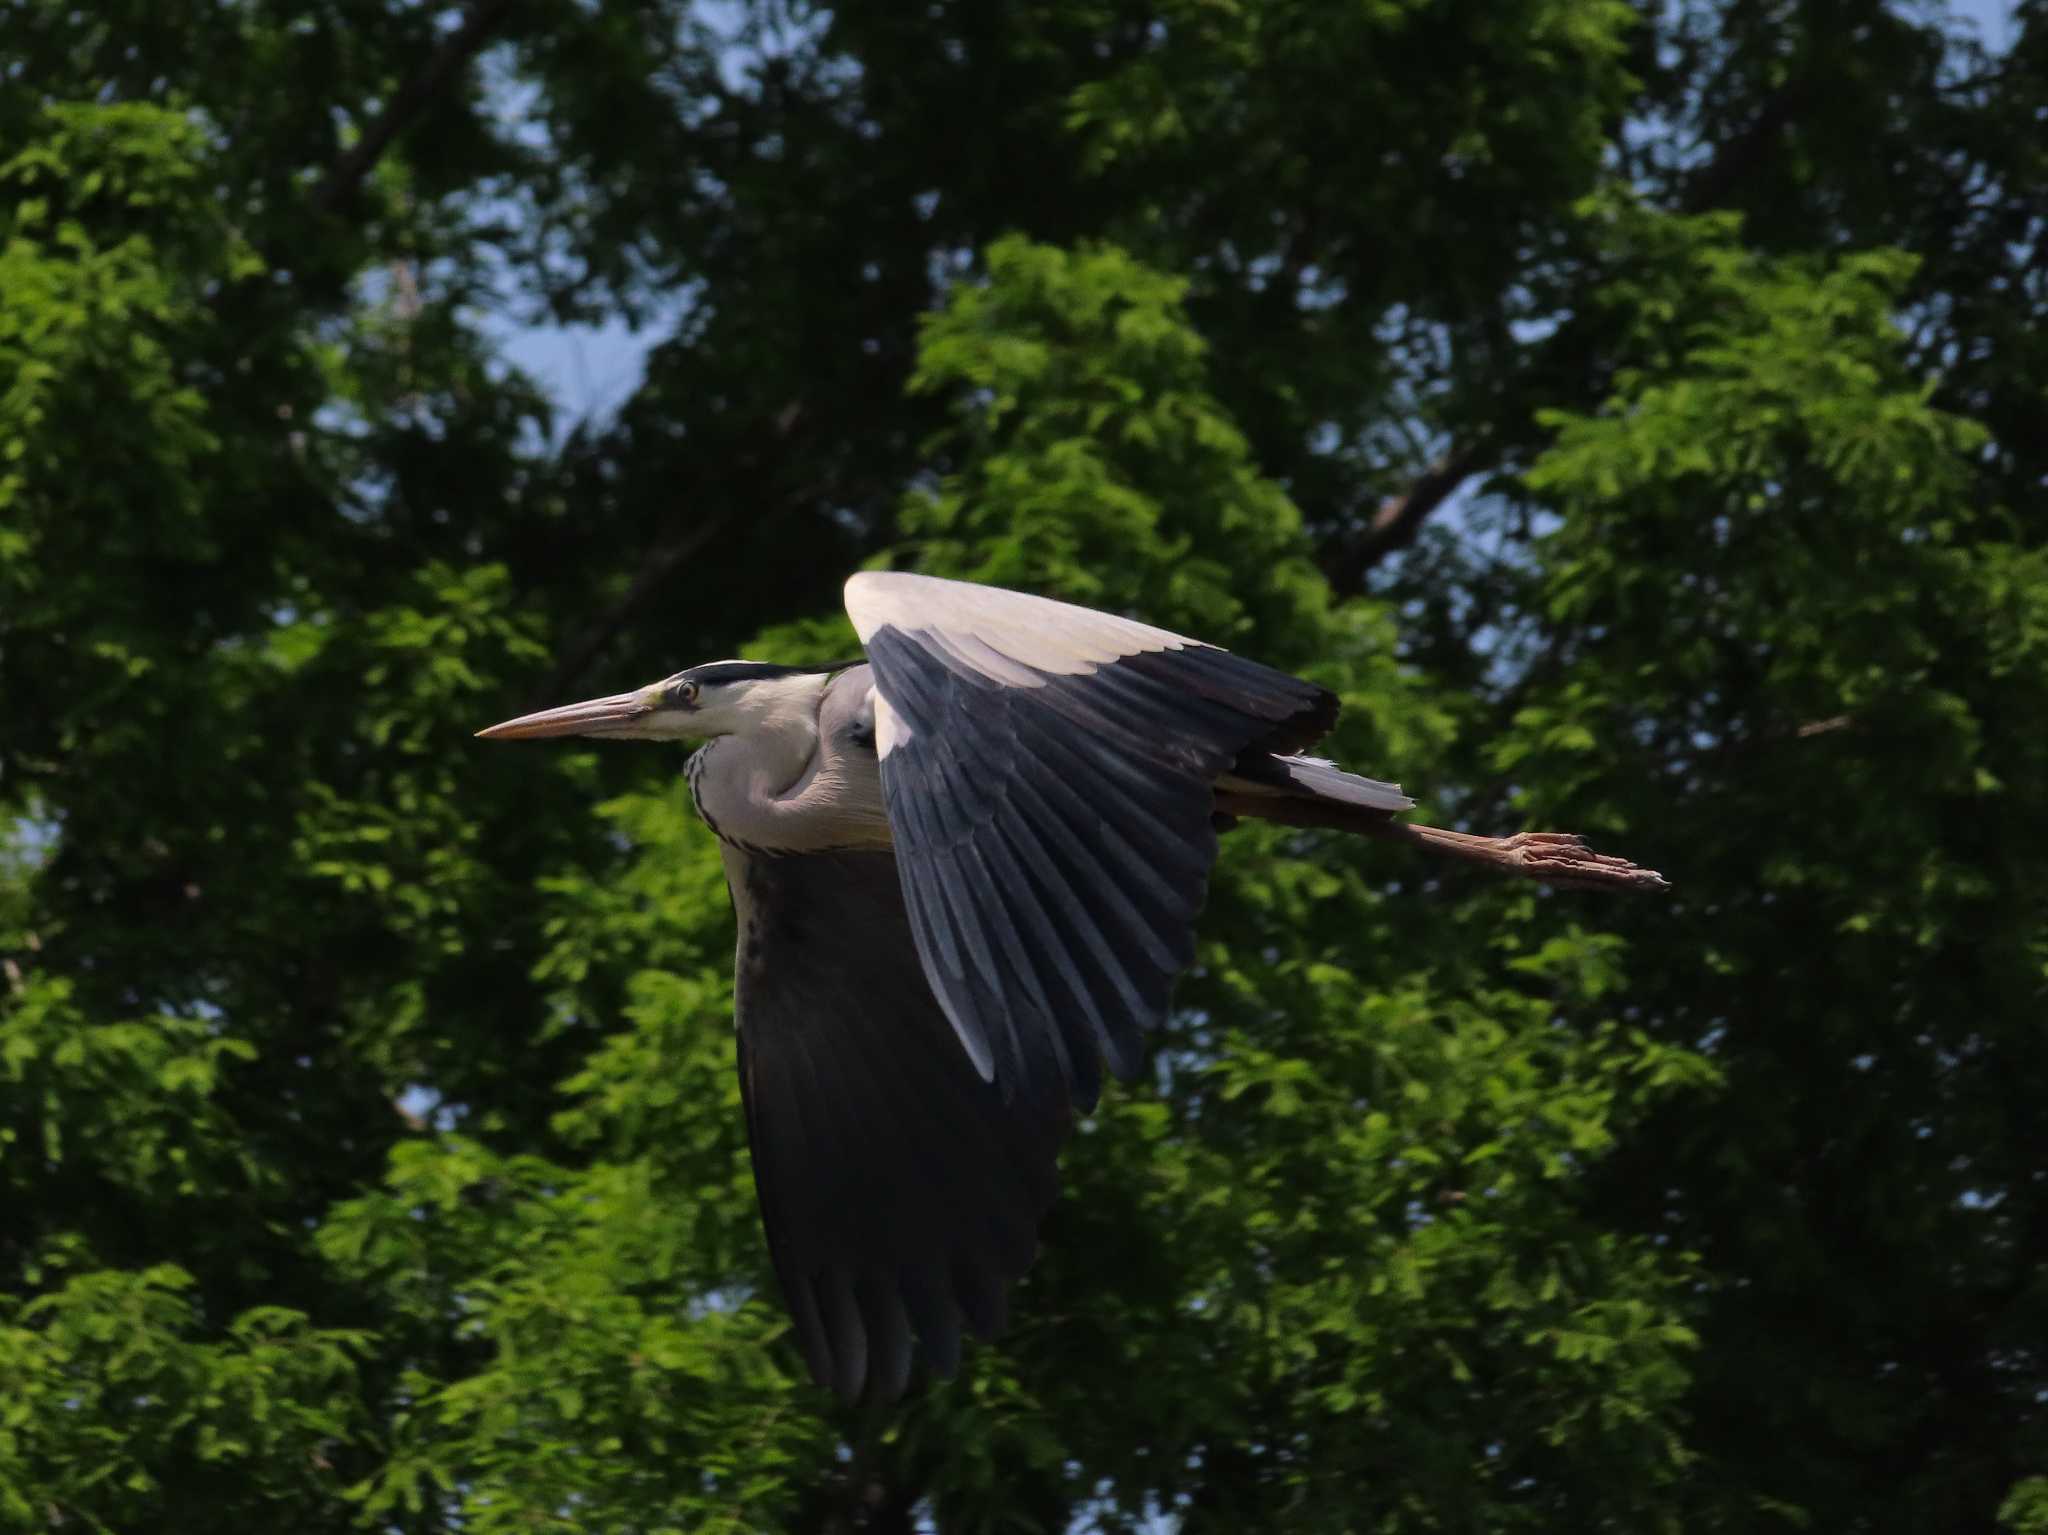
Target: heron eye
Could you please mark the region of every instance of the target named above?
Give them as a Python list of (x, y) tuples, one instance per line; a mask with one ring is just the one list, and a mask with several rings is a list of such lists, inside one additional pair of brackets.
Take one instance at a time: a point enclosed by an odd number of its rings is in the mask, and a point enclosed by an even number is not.
[(699, 685), (692, 681), (684, 680), (677, 683), (672, 690), (671, 695), (672, 702), (683, 708), (695, 708), (699, 697)]

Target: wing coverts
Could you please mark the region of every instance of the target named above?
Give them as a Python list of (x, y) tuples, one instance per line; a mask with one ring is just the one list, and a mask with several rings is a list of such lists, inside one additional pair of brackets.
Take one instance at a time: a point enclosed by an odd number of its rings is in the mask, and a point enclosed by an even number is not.
[(1213, 782), (1245, 752), (1295, 751), (1329, 729), (1338, 701), (1321, 687), (1168, 632), (1055, 602), (922, 577), (864, 574), (848, 582), (847, 605), (867, 649), (881, 703), (882, 782), (911, 928), (932, 987), (981, 1075), (1034, 1101), (1063, 1086), (1077, 1108), (1092, 1108), (1100, 1089), (1098, 1051), (1125, 1080), (1140, 1067), (1143, 1031), (1163, 1022), (1172, 981), (1193, 959), (1192, 928), (1214, 859)]

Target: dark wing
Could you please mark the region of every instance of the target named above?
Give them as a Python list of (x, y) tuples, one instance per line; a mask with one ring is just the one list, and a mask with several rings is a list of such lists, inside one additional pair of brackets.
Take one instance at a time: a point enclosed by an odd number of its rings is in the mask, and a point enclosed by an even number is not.
[(740, 1072), (757, 1189), (772, 1256), (810, 1373), (845, 1399), (893, 1400), (909, 1380), (914, 1332), (934, 1370), (948, 1375), (958, 1362), (962, 1322), (986, 1338), (1004, 1322), (1007, 1287), (1033, 1259), (1038, 1227), (1057, 1190), (1055, 1157), (1070, 1124), (1063, 1097), (1004, 1096), (977, 1074), (960, 1048), (919, 967), (891, 853), (752, 854), (726, 845), (725, 857), (740, 927), (736, 988)]
[(1009, 1089), (1040, 1093), (1063, 1078), (1079, 1108), (1092, 1107), (1099, 1089), (1098, 1049), (1126, 1080), (1142, 1062), (1142, 1031), (1163, 1021), (1173, 980), (1193, 959), (1192, 929), (1215, 855), (1213, 782), (1245, 752), (1296, 751), (1329, 730), (1338, 709), (1334, 694), (1283, 673), (1149, 626), (1035, 597), (914, 575), (863, 572), (846, 583), (846, 606), (867, 649), (877, 689), (877, 740), (886, 805), (917, 944), (929, 980), (980, 1073)]

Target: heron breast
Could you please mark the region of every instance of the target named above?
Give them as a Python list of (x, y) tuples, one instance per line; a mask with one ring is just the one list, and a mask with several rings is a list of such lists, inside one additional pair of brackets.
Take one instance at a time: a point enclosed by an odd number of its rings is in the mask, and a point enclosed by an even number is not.
[(688, 779), (697, 812), (711, 830), (724, 841), (751, 850), (788, 853), (887, 847), (891, 841), (877, 766), (872, 751), (825, 751), (794, 782), (716, 741), (692, 757)]

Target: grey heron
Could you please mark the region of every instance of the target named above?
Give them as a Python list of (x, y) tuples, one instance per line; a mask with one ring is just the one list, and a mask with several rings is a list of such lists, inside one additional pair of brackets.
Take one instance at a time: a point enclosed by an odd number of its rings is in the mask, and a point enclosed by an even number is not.
[(577, 736), (704, 740), (686, 768), (695, 807), (719, 841), (739, 931), (735, 991), (739, 1065), (758, 1196), (772, 1258), (811, 1375), (846, 1399), (893, 1399), (906, 1388), (917, 1348), (941, 1375), (957, 1367), (963, 1327), (987, 1338), (1003, 1325), (1009, 1287), (1031, 1263), (1073, 1115), (1096, 1105), (1103, 1061), (1126, 1081), (1140, 1068), (1143, 1034), (1165, 1020), (1171, 983), (1194, 959), (1193, 927), (1217, 850), (1217, 822), (1240, 815), (1387, 837), (1554, 885), (1623, 890), (1665, 889), (1660, 876), (1560, 833), (1481, 837), (1396, 820), (1413, 803), (1397, 788), (1302, 754), (1334, 726), (1339, 700), (1323, 687), (1160, 628), (1035, 596), (912, 574), (866, 572), (849, 579), (843, 596), (867, 659), (817, 668), (712, 661), (634, 691), (521, 716), (478, 733), (493, 740)]

